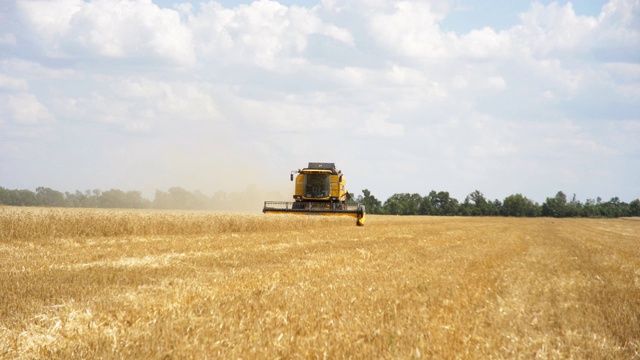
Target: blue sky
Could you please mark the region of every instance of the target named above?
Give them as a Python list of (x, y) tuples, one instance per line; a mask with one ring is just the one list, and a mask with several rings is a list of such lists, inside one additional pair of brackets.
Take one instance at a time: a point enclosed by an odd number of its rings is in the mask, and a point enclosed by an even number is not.
[(640, 0), (584, 1), (448, 1), (221, 1), (217, 2), (72, 0), (48, 1), (16, 0), (0, 2), (0, 187), (31, 190), (41, 185), (63, 191), (94, 189), (140, 190), (149, 198), (155, 191), (177, 186), (211, 195), (218, 191), (256, 193), (256, 209), (267, 196), (290, 198), (289, 172), (312, 161), (335, 162), (347, 176), (349, 189), (357, 194), (366, 188), (381, 200), (400, 192), (427, 194), (430, 190), (448, 191), (460, 201), (476, 189), (492, 200), (520, 193), (540, 203), (560, 190), (581, 200), (618, 196), (627, 203), (640, 195)]
[[(442, 22), (441, 25), (442, 29), (457, 32), (467, 32), (487, 26), (497, 30), (505, 30), (517, 25), (520, 21), (519, 14), (525, 12), (529, 9), (532, 2), (519, 0), (513, 1), (503, 0), (501, 1), (486, 1), (482, 2), (474, 1), (461, 1), (453, 2), (452, 10)], [(588, 1), (576, 1), (572, 2), (566, 1), (539, 1), (540, 4), (549, 5), (554, 3), (560, 6), (565, 6), (569, 2), (577, 15), (598, 17), (602, 7), (607, 1), (587, 0)]]

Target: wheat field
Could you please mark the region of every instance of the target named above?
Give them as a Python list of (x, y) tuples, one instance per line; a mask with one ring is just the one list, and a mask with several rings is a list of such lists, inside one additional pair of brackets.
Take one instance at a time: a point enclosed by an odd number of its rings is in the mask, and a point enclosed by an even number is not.
[(640, 219), (587, 219), (419, 217), (368, 216), (366, 227), (356, 227), (352, 218), (146, 211), (55, 209), (0, 207), (0, 358), (15, 359), (129, 359), (308, 358), (337, 359), (350, 358), (375, 359), (443, 358), (640, 359)]

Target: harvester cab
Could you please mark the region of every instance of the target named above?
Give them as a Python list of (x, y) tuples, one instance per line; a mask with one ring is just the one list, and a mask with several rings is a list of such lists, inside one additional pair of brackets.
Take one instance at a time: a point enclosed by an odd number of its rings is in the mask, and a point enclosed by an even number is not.
[(346, 181), (341, 171), (337, 170), (334, 163), (310, 162), (307, 168), (300, 169), (292, 171), (290, 177), (291, 181), (295, 181), (294, 186), (293, 202), (265, 201), (263, 211), (266, 214), (313, 214), (335, 216), (348, 216), (356, 218), (358, 226), (363, 226), (365, 219), (365, 206), (360, 204), (347, 204), (351, 197), (345, 187)]

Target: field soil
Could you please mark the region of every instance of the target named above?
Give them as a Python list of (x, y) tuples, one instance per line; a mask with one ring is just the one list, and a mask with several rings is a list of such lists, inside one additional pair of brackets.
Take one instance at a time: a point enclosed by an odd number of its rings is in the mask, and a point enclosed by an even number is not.
[(275, 358), (429, 358), (527, 358), (640, 359), (640, 219), (590, 219), (427, 217), (368, 216), (365, 227), (355, 227), (355, 219), (314, 216), (224, 214), (220, 213), (50, 209), (0, 207), (0, 358), (35, 359), (104, 358), (160, 359)]

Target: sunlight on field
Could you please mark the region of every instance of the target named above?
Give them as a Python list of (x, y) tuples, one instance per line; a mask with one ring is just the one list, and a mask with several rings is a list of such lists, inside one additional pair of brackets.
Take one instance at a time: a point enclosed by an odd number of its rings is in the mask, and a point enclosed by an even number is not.
[(351, 218), (249, 215), (225, 213), (35, 209), (0, 207), (0, 358), (464, 358), (595, 358), (640, 359), (640, 223), (637, 219), (548, 219), (368, 216), (366, 227), (356, 227)]

